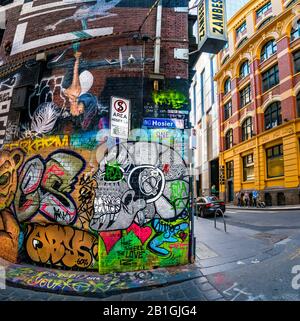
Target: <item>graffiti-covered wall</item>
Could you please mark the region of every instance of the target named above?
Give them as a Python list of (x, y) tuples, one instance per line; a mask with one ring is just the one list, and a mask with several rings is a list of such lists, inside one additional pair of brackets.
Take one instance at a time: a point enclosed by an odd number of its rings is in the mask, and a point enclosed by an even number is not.
[[(15, 13), (15, 30), (12, 50), (4, 60), (11, 60), (19, 54), (45, 45), (44, 34), (50, 32), (53, 45), (58, 43), (70, 28), (80, 25), (85, 31), (71, 33), (78, 37), (78, 42), (47, 51), (47, 58), (41, 61), (30, 55), (11, 71), (2, 66), (0, 84), (0, 218), (0, 257), (13, 262), (26, 262), (68, 269), (93, 269), (103, 273), (148, 269), (189, 263), (191, 238), (190, 224), (188, 158), (188, 136), (185, 132), (189, 111), (187, 69), (186, 62), (176, 61), (173, 55), (169, 56), (168, 44), (162, 45), (162, 70), (166, 70), (165, 77), (159, 84), (159, 90), (154, 90), (153, 81), (147, 74), (153, 69), (153, 43), (144, 43), (139, 40), (126, 37), (95, 39), (91, 42), (80, 41), (84, 34), (93, 31), (94, 35), (110, 21), (114, 28), (130, 10), (138, 10), (142, 22), (151, 5), (146, 1), (136, 1), (136, 9), (132, 1), (85, 1), (85, 7), (78, 6), (79, 0), (74, 6), (72, 15), (65, 18), (66, 10), (60, 10), (71, 4), (67, 1), (45, 1), (27, 2), (10, 10)], [(110, 137), (110, 105), (112, 96), (127, 98), (131, 103), (130, 132), (128, 140)], [(34, 35), (30, 32), (32, 18), (39, 19), (52, 9), (57, 15)], [(147, 125), (152, 117), (176, 119), (180, 126), (172, 129)], [(174, 21), (174, 16), (183, 17), (184, 11), (174, 9), (184, 2), (168, 1), (163, 10)], [(155, 34), (155, 13), (146, 24), (149, 34)], [(133, 52), (136, 59), (132, 64), (123, 57)], [(173, 60), (174, 66), (167, 72), (167, 67)], [(183, 27), (182, 37), (187, 28)]]

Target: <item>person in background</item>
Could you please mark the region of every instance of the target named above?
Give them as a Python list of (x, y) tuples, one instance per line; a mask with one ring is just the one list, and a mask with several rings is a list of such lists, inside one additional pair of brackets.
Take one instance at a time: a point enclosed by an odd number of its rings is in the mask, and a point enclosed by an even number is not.
[(253, 196), (253, 206), (256, 207), (257, 207), (257, 202), (258, 194), (256, 190), (255, 190), (252, 192)]
[(236, 193), (237, 202), (237, 206), (240, 207), (241, 207), (241, 192), (240, 191)]
[(249, 197), (249, 193), (247, 192), (245, 192), (244, 196), (245, 202), (245, 206), (248, 207), (249, 205), (250, 198)]

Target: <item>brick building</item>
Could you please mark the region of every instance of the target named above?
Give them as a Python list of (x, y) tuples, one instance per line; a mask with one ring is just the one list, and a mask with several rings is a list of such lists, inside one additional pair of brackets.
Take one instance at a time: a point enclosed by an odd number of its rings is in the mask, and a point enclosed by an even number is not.
[(220, 133), (220, 160), (221, 170), (225, 177), (224, 184), (220, 185), (221, 194), (229, 202), (236, 201), (236, 193), (240, 191), (250, 193), (254, 190), (259, 191), (261, 197), (269, 205), (299, 204), (299, 178), (300, 174), (299, 159), (299, 136), (300, 132), (299, 111), (299, 51), (300, 47), (299, 32), (299, 1), (284, 1), (280, 0), (264, 1), (251, 1), (240, 10), (228, 23), (229, 40), (228, 44), (218, 56), (219, 71), (215, 78), (218, 82), (219, 98)]
[[(55, 0), (17, 1), (6, 1), (0, 9), (2, 36), (0, 52), (0, 94), (1, 98), (0, 119), (0, 184), (5, 191), (0, 197), (0, 256), (11, 261), (23, 260), (56, 267), (87, 269), (98, 269), (100, 273), (135, 270), (188, 263), (191, 257), (191, 234), (189, 218), (189, 180), (187, 168), (186, 138), (182, 130), (188, 127), (189, 102), (188, 93), (188, 0), (157, 1), (113, 0), (81, 1)], [(119, 125), (112, 134), (110, 130), (111, 119), (116, 114), (126, 127)], [(168, 127), (151, 125), (153, 119), (168, 119)], [(127, 132), (129, 126), (131, 130), (127, 139), (121, 139)], [(154, 124), (165, 124), (161, 121)]]

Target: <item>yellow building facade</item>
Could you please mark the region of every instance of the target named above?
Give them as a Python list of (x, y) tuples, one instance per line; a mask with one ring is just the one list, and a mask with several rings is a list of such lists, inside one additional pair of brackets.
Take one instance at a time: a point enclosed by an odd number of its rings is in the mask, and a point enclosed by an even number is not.
[(228, 202), (237, 203), (237, 192), (247, 193), (251, 196), (254, 191), (258, 192), (261, 199), (268, 205), (300, 204), (300, 198), (300, 117), (300, 6), (299, 1), (285, 1), (279, 0), (265, 1), (258, 0), (251, 1), (238, 12), (228, 23), (229, 41), (227, 45), (218, 56), (218, 66), (219, 70), (215, 78), (218, 84), (219, 102), (220, 136), (220, 196)]

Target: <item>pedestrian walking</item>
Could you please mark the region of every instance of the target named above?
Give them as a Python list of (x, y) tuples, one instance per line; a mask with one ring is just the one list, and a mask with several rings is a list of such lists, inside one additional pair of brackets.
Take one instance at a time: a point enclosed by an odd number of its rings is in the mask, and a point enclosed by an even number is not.
[(245, 206), (245, 202), (244, 193), (243, 192), (239, 195), (241, 195), (241, 205), (242, 207)]
[(245, 192), (244, 196), (245, 202), (245, 206), (248, 207), (249, 205), (249, 193), (247, 192)]
[(256, 207), (257, 207), (258, 192), (255, 190), (252, 192), (253, 198), (253, 206)]
[(240, 191), (236, 193), (237, 202), (237, 206), (240, 207), (241, 207), (241, 203), (242, 205), (241, 200), (241, 192)]

